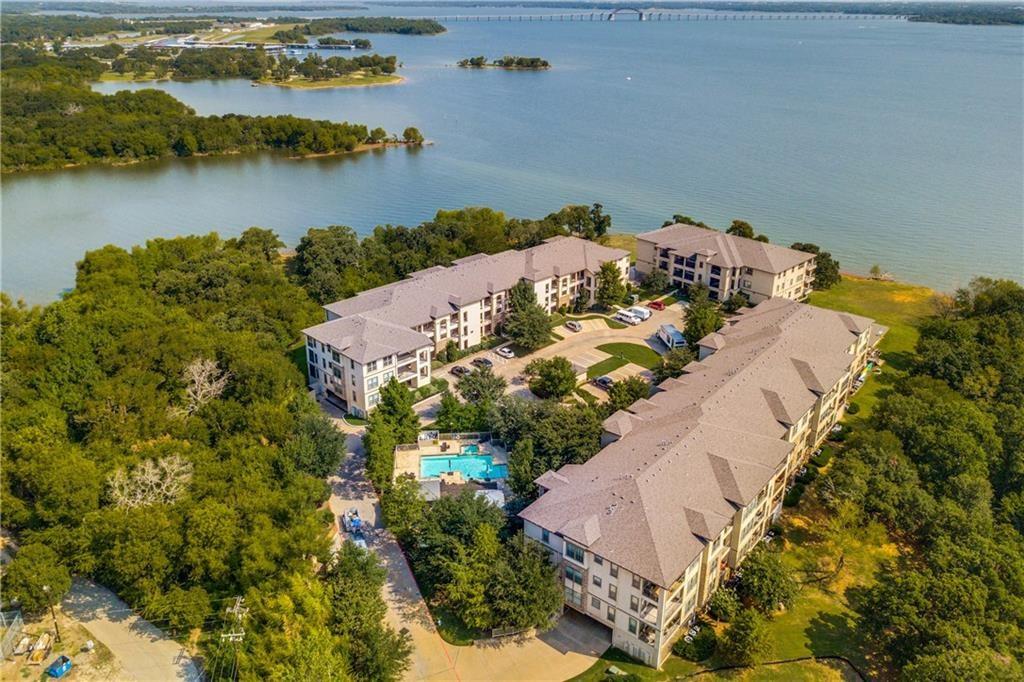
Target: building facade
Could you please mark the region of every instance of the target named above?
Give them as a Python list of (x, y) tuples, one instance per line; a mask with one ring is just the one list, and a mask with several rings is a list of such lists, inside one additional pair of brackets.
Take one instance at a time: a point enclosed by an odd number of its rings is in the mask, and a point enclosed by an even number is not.
[(738, 292), (755, 304), (772, 297), (801, 301), (810, 293), (814, 279), (815, 255), (691, 225), (677, 224), (637, 235), (637, 272), (645, 276), (658, 268), (667, 274), (673, 286), (686, 290), (697, 283), (706, 285), (713, 300), (724, 301)]
[(430, 361), (433, 355), (453, 342), (462, 350), (473, 348), (495, 333), (506, 312), (508, 290), (523, 280), (533, 285), (538, 304), (550, 313), (582, 297), (588, 305), (594, 302), (597, 286), (597, 272), (605, 262), (615, 262), (625, 282), (629, 267), (629, 252), (573, 237), (554, 237), (537, 246), (519, 251), (511, 250), (492, 255), (478, 254), (454, 261), (451, 266), (438, 266), (415, 272), (407, 278), (325, 306), (327, 322), (304, 330), (310, 386), (319, 394), (327, 396), (356, 415), (364, 415), (379, 402), (379, 389), (393, 377), (415, 390), (431, 381)]
[(613, 645), (656, 668), (670, 655), (672, 643), (683, 633), (714, 592), (764, 536), (769, 525), (780, 515), (786, 486), (844, 412), (853, 385), (885, 330), (866, 318), (825, 310), (779, 298), (769, 300), (736, 316), (726, 328), (700, 341), (701, 359), (690, 364), (681, 377), (664, 381), (653, 395), (613, 414), (604, 422), (603, 449), (583, 465), (567, 465), (536, 479), (542, 495), (521, 513), (526, 536), (547, 549), (560, 568), (566, 605), (611, 627)]

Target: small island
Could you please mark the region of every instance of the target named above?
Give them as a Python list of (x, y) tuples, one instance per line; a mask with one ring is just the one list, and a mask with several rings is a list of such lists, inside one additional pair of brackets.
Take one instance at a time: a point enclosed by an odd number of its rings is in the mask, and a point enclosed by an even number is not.
[(546, 60), (539, 57), (507, 56), (489, 62), (485, 56), (477, 56), (460, 60), (457, 65), (464, 68), (499, 68), (509, 70), (545, 70), (550, 68), (550, 63)]

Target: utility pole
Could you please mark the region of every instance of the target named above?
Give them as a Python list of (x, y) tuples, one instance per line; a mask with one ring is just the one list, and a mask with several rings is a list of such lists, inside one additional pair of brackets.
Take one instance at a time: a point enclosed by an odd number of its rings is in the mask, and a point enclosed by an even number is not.
[(56, 642), (62, 642), (58, 625), (55, 614), (54, 606), (53, 602), (50, 598), (51, 589), (49, 585), (43, 585), (42, 589), (47, 596), (47, 601), (49, 605), (54, 626), (56, 638)]
[(230, 631), (220, 634), (221, 640), (233, 642), (234, 657), (231, 673), (229, 679), (234, 680), (237, 669), (238, 649), (238, 643), (244, 640), (245, 632), (242, 627), (242, 622), (249, 609), (244, 606), (244, 597), (236, 597), (234, 604), (226, 609), (226, 612), (235, 618)]

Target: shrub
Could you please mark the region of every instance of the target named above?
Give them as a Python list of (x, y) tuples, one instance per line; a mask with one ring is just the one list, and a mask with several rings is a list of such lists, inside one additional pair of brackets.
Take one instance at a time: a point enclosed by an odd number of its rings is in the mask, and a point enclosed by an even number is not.
[(723, 660), (732, 664), (749, 666), (764, 660), (771, 651), (771, 641), (765, 617), (753, 609), (744, 609), (739, 613), (725, 633), (720, 647)]
[(739, 610), (741, 606), (740, 602), (734, 590), (726, 587), (722, 587), (713, 594), (709, 602), (709, 610), (713, 618), (721, 622), (727, 622), (731, 620)]
[(678, 639), (673, 645), (672, 650), (675, 655), (690, 661), (697, 662), (706, 660), (713, 655), (717, 647), (718, 641), (715, 631), (709, 626), (705, 626), (687, 643), (685, 636)]
[(786, 494), (783, 500), (783, 505), (786, 507), (793, 507), (797, 506), (803, 494), (805, 489), (803, 484), (797, 483)]
[(819, 473), (818, 468), (811, 463), (807, 464), (806, 471), (798, 476), (796, 480), (800, 483), (805, 485), (811, 483), (818, 477)]
[(826, 466), (831, 460), (833, 456), (831, 449), (825, 448), (817, 455), (810, 459), (811, 463), (820, 468)]
[(847, 408), (846, 412), (850, 415), (856, 415), (860, 410), (860, 406), (856, 403), (850, 403)]

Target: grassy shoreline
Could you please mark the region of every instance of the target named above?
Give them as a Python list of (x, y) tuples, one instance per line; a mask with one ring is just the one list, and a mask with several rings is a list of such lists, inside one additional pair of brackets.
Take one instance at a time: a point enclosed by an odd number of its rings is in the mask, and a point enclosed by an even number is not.
[(252, 82), (259, 85), (271, 85), (288, 88), (299, 89), (323, 89), (357, 87), (369, 87), (395, 85), (403, 84), (406, 80), (403, 76), (393, 75), (372, 75), (355, 74), (351, 75), (317, 81), (301, 78), (284, 81), (275, 81), (267, 79)]

